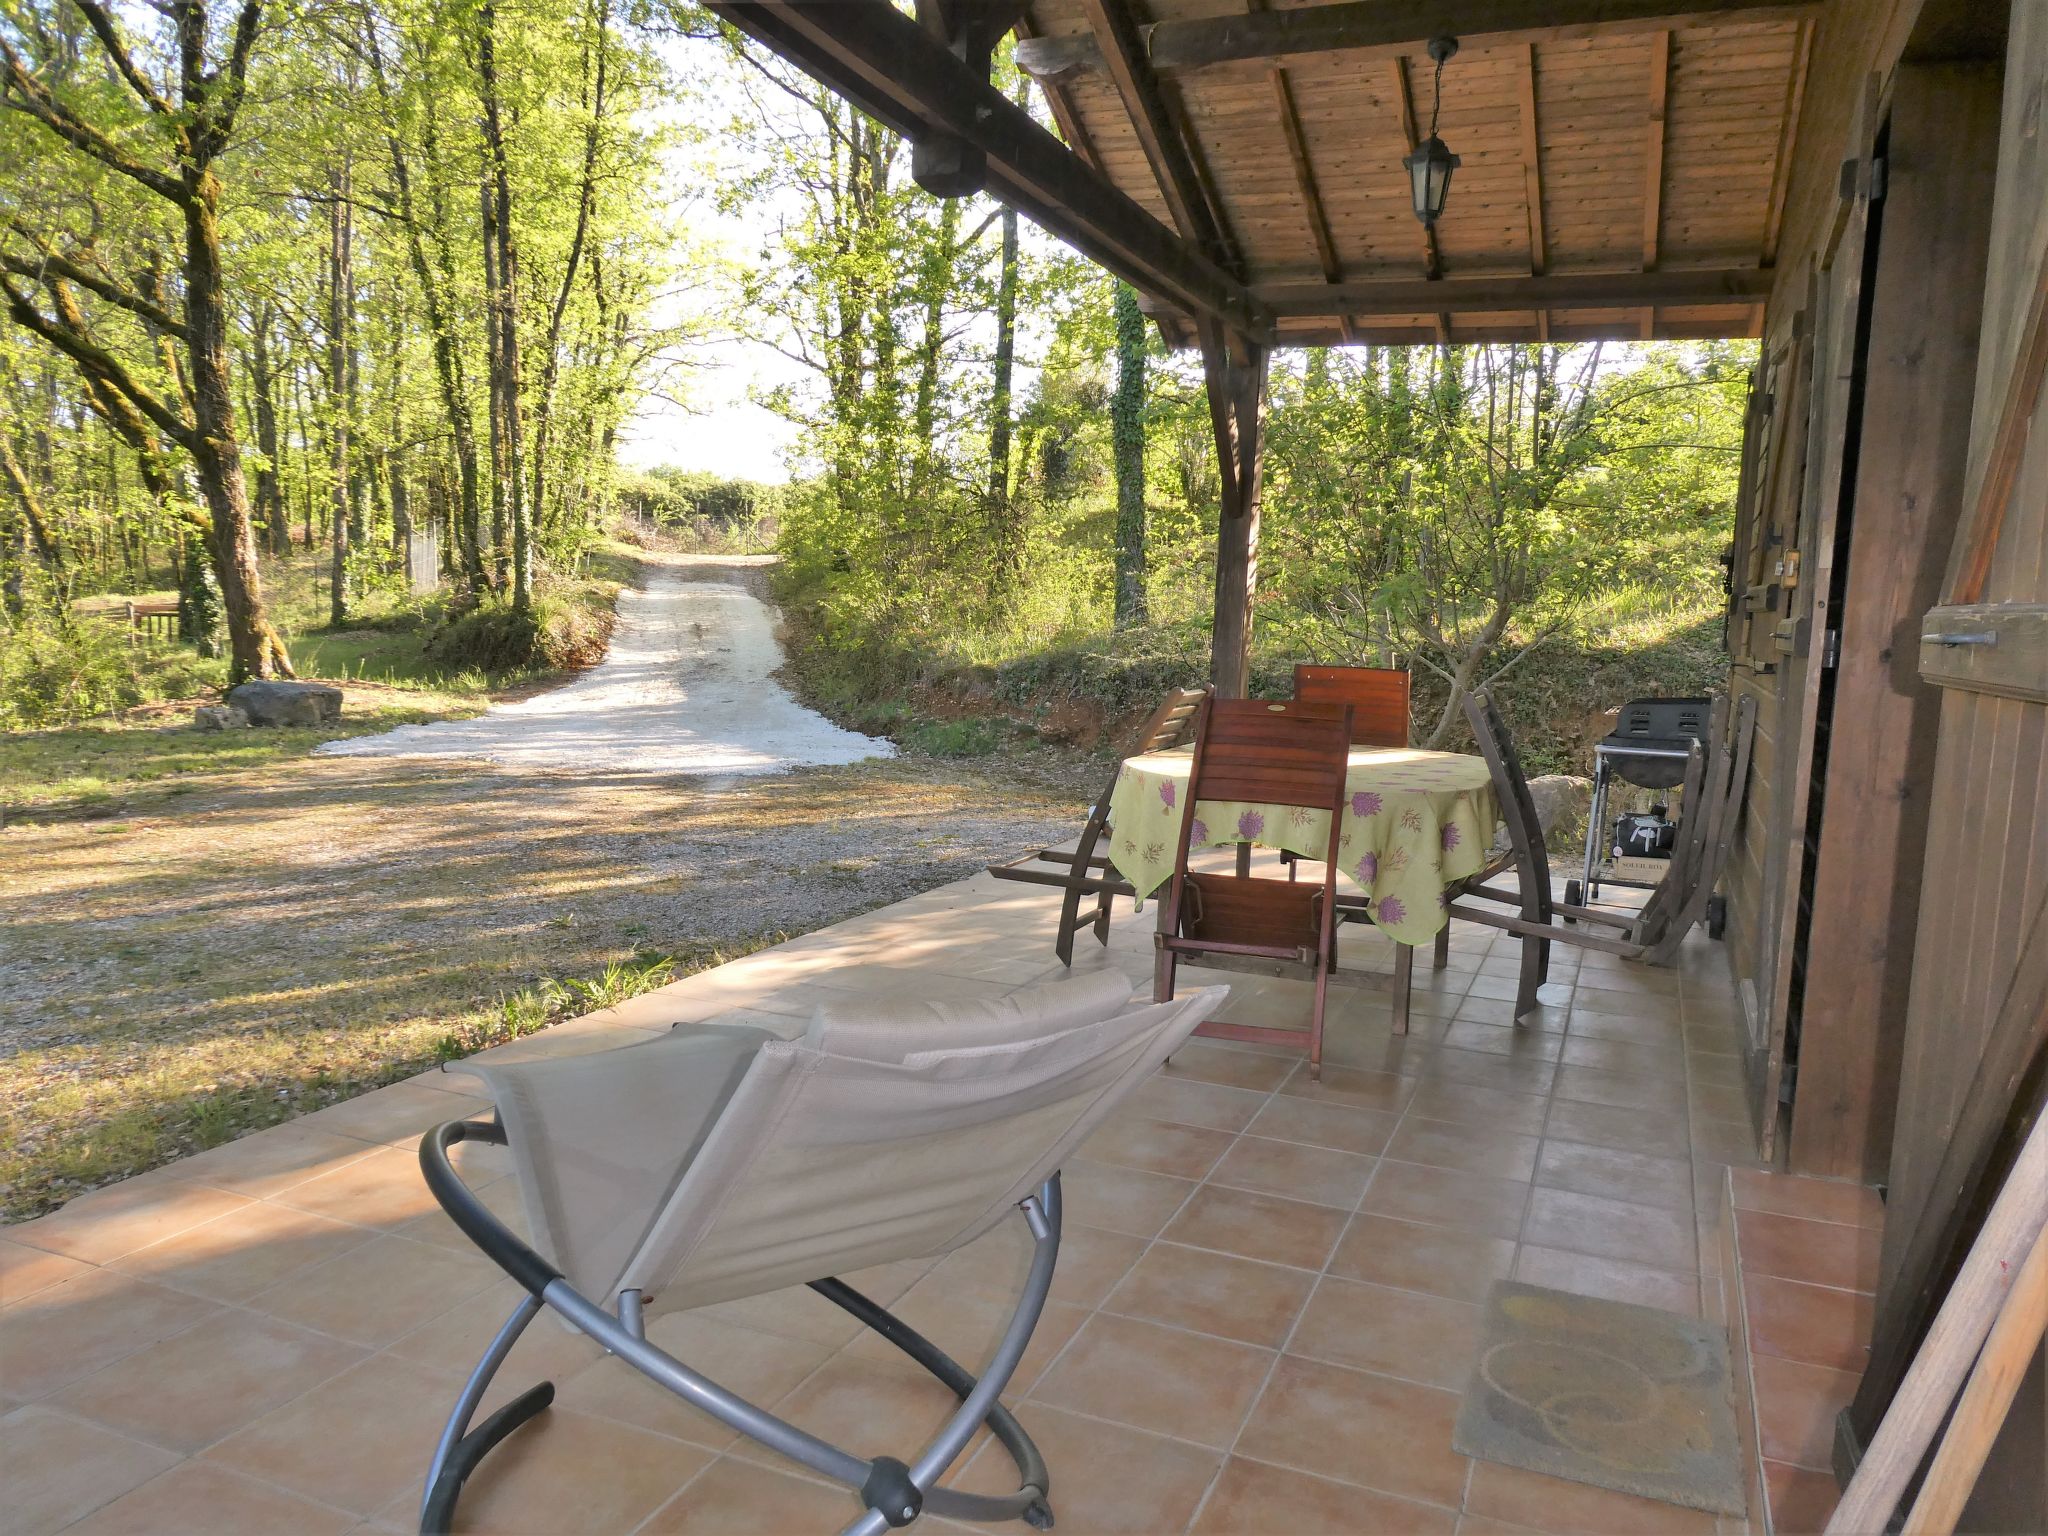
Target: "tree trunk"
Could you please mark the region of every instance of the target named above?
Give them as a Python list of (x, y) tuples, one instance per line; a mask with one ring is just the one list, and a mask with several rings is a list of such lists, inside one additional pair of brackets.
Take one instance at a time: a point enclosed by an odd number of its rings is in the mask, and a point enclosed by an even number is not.
[(513, 609), (521, 614), (530, 611), (532, 592), (532, 546), (523, 461), (521, 360), (518, 336), (518, 266), (508, 154), (503, 128), (495, 48), (495, 5), (487, 0), (479, 9), (477, 61), (488, 163), (482, 197), (488, 327), (493, 342), (490, 365), (494, 475), (493, 497), (494, 533), (502, 538), (503, 526), (509, 523)]
[(608, 0), (599, 0), (592, 7), (597, 32), (591, 46), (595, 56), (589, 72), (592, 82), (589, 100), (590, 120), (586, 129), (574, 230), (550, 316), (542, 353), (542, 375), (536, 405), (532, 450), (531, 519), (537, 524), (544, 522), (547, 455), (559, 370), (560, 341), (566, 312), (581, 261), (595, 202), (596, 168), (607, 101), (608, 41)]
[(209, 543), (229, 630), (231, 681), (294, 675), (287, 650), (269, 621), (263, 600), (231, 391), (224, 274), (218, 224), (220, 184), (209, 169), (187, 169), (183, 207), (186, 230), (185, 289), (192, 440), (189, 444), (202, 496), (210, 516)]
[(1114, 295), (1118, 374), (1111, 406), (1111, 430), (1117, 499), (1114, 572), (1114, 626), (1120, 630), (1144, 624), (1148, 619), (1146, 581), (1146, 516), (1144, 459), (1145, 437), (1145, 322), (1132, 289), (1119, 281)]
[(1013, 383), (1016, 319), (1019, 279), (1019, 228), (1016, 210), (1006, 206), (1001, 213), (1001, 252), (997, 294), (986, 509), (992, 572), (998, 589), (1006, 591), (1015, 585), (1020, 573), (1024, 529), (1012, 510), (1010, 461), (1013, 426)]
[(353, 398), (351, 367), (352, 222), (349, 210), (350, 167), (346, 156), (330, 173), (327, 344), (329, 415), (328, 434), (331, 510), (331, 540), (329, 626), (338, 628), (346, 623), (348, 604), (348, 556), (358, 514), (353, 507), (350, 457)]
[(255, 423), (262, 463), (258, 470), (256, 488), (256, 510), (265, 530), (271, 553), (281, 556), (290, 553), (290, 535), (278, 463), (279, 443), (276, 382), (270, 349), (273, 308), (267, 301), (259, 310), (252, 328), (250, 360)]

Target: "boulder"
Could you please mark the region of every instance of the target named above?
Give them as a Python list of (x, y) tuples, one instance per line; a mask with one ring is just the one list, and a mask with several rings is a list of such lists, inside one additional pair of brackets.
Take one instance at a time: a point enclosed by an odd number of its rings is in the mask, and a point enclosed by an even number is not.
[(1573, 775), (1550, 774), (1537, 776), (1528, 780), (1529, 791), (1547, 840), (1554, 847), (1562, 845), (1566, 850), (1583, 839), (1584, 819), (1590, 805), (1592, 784), (1589, 779)]
[(229, 695), (229, 704), (241, 708), (250, 723), (259, 726), (318, 726), (337, 722), (341, 714), (344, 693), (338, 687), (317, 683), (294, 681), (248, 681), (233, 689)]
[(198, 706), (194, 712), (194, 728), (203, 731), (218, 731), (245, 728), (250, 725), (250, 717), (238, 704)]

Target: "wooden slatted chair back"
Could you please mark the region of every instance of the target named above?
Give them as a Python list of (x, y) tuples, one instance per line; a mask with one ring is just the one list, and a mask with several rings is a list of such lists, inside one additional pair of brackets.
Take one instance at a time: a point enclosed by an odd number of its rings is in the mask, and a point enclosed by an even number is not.
[(1201, 705), (1213, 690), (1208, 687), (1172, 689), (1143, 727), (1136, 748), (1138, 754), (1166, 750), (1181, 745), (1194, 734)]
[(1407, 670), (1374, 667), (1309, 665), (1303, 664), (1294, 667), (1294, 697), (1304, 703), (1349, 704), (1353, 712), (1351, 744), (1364, 746), (1405, 747), (1411, 744), (1410, 723), (1411, 676)]
[(1348, 705), (1260, 700), (1210, 699), (1198, 732), (1190, 788), (1191, 800), (1237, 801), (1328, 810), (1342, 807), (1352, 726)]
[(1465, 715), (1493, 780), (1502, 818), (1506, 825), (1525, 902), (1541, 911), (1541, 920), (1547, 922), (1551, 906), (1548, 860), (1542, 824), (1513, 740), (1490, 694), (1482, 688), (1467, 695), (1464, 705)]

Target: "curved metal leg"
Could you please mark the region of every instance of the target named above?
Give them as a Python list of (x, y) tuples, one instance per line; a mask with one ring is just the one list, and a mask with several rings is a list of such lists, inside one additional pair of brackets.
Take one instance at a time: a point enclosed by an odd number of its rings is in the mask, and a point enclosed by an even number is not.
[(449, 1530), (457, 1497), (467, 1475), (488, 1451), (519, 1426), (552, 1403), (553, 1384), (543, 1382), (491, 1416), (472, 1433), (469, 1423), (497, 1370), (542, 1305), (538, 1298), (525, 1294), (495, 1336), (462, 1391), (444, 1427), (427, 1474), (420, 1521), (422, 1536), (440, 1536)]

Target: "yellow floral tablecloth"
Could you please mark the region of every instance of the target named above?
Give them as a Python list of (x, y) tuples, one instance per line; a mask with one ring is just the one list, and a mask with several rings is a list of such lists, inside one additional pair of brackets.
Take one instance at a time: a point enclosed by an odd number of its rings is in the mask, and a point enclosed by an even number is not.
[[(1429, 942), (1444, 925), (1445, 886), (1480, 872), (1498, 821), (1497, 803), (1486, 764), (1480, 757), (1418, 750), (1357, 747), (1351, 751), (1340, 840), (1340, 870), (1371, 897), (1376, 924), (1393, 939), (1411, 946)], [(1172, 874), (1192, 764), (1191, 749), (1184, 748), (1125, 759), (1109, 805), (1110, 858), (1142, 898), (1162, 887)], [(1327, 847), (1329, 813), (1301, 808), (1205, 801), (1195, 807), (1194, 846), (1221, 847), (1243, 842), (1284, 849), (1321, 861)]]

